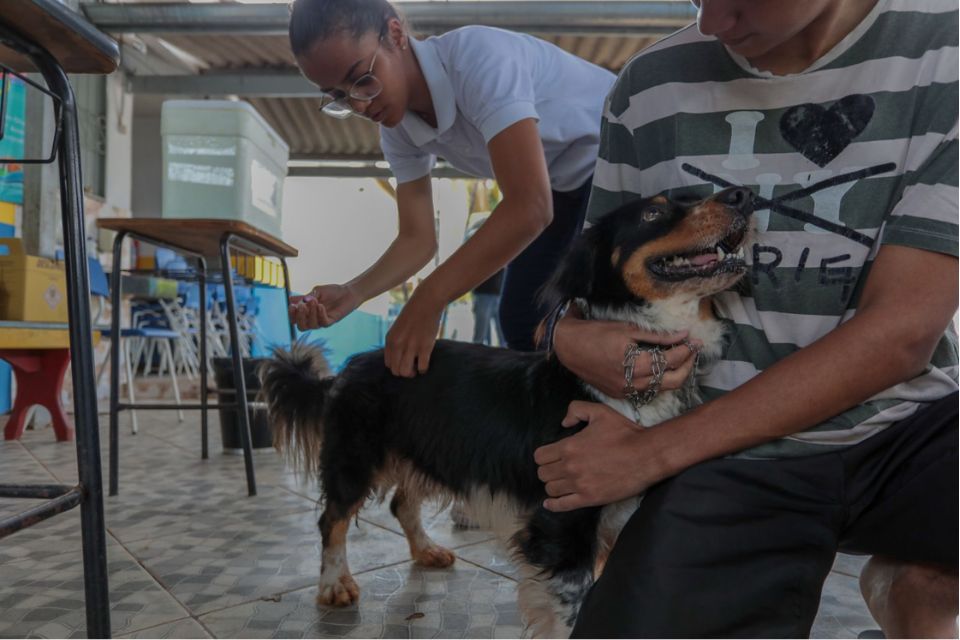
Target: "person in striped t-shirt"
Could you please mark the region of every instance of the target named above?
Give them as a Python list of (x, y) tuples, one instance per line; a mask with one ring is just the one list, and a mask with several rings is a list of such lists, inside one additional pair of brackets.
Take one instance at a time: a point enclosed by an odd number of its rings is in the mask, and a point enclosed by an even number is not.
[[(573, 403), (569, 415), (590, 423), (581, 433), (536, 451), (548, 495), (545, 507), (559, 512), (648, 493), (622, 535), (581, 611), (574, 636), (641, 637), (795, 637), (809, 635), (821, 589), (837, 550), (873, 556), (860, 577), (867, 603), (888, 636), (956, 636), (958, 517), (957, 415), (958, 165), (958, 13), (956, 0), (696, 0), (699, 21), (638, 54), (625, 66), (605, 103), (600, 148), (587, 219), (594, 222), (626, 201), (658, 194), (704, 196), (731, 185), (748, 186), (756, 193), (755, 236), (744, 281), (715, 300), (716, 313), (729, 321), (730, 339), (723, 359), (698, 379), (708, 402), (680, 417), (637, 433), (623, 417), (601, 404)], [(557, 323), (555, 349), (562, 362), (605, 394), (622, 395), (622, 365), (630, 328), (568, 317)], [(683, 346), (671, 350), (677, 387), (692, 363)], [(635, 381), (650, 368), (638, 358)]]

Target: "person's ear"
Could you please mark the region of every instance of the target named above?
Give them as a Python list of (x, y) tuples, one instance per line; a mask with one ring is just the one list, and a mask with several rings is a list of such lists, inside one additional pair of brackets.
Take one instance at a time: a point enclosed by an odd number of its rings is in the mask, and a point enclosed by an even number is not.
[(391, 17), (388, 21), (387, 26), (387, 37), (390, 46), (403, 50), (407, 49), (408, 43), (408, 36), (404, 28), (402, 21), (395, 17)]

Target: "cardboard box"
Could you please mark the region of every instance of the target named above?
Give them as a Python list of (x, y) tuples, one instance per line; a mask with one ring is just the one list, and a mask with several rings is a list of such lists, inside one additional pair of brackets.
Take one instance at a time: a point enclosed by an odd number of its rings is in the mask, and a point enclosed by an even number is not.
[(20, 238), (0, 238), (0, 246), (6, 247), (6, 255), (0, 255), (0, 320), (39, 322), (59, 322), (64, 323), (68, 321), (67, 297), (65, 270), (62, 262), (40, 257), (25, 255)]

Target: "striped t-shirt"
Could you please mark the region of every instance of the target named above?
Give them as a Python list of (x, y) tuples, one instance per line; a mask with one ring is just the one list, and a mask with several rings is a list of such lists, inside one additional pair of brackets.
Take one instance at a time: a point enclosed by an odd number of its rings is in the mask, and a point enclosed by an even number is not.
[[(815, 341), (854, 315), (873, 258), (882, 244), (903, 245), (956, 256), (958, 247), (958, 13), (956, 0), (880, 0), (866, 19), (834, 48), (803, 73), (779, 76), (756, 70), (713, 38), (702, 35), (691, 25), (635, 56), (624, 69), (607, 100), (588, 217), (593, 222), (626, 201), (663, 192), (703, 197), (730, 185), (748, 186), (765, 201), (754, 214), (758, 233), (748, 253), (749, 270), (738, 288), (716, 297), (717, 314), (731, 322), (731, 340), (723, 359), (699, 380), (708, 400), (737, 387), (781, 359)], [(925, 372), (808, 431), (753, 448), (742, 455), (754, 458), (806, 455), (857, 443), (915, 412), (921, 405), (957, 390), (957, 330), (953, 326), (941, 340)]]

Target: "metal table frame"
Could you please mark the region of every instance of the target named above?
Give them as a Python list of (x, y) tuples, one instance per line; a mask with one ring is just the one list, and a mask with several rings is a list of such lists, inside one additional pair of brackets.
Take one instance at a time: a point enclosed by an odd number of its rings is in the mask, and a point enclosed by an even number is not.
[[(29, 164), (50, 163), (56, 158), (59, 164), (61, 201), (75, 413), (75, 428), (79, 482), (76, 486), (0, 484), (0, 497), (43, 499), (47, 502), (0, 521), (0, 538), (75, 507), (80, 506), (87, 633), (90, 638), (109, 637), (111, 630), (97, 404), (95, 384), (88, 269), (85, 236), (79, 134), (75, 97), (65, 70), (51, 53), (37, 42), (37, 38), (17, 31), (0, 15), (0, 43), (27, 58), (45, 79), (46, 89), (3, 65), (3, 80), (10, 73), (52, 97), (56, 109), (54, 147), (50, 158), (17, 160)], [(45, 3), (35, 3), (36, 10), (59, 14), (57, 8), (48, 8)], [(70, 28), (72, 21), (64, 23)]]
[[(121, 256), (123, 240), (130, 237), (186, 255), (197, 258), (200, 308), (200, 404), (178, 403), (123, 403), (119, 401), (119, 388), (120, 350), (116, 344), (111, 348), (109, 466), (109, 492), (111, 496), (119, 494), (119, 411), (127, 409), (162, 410), (201, 409), (202, 459), (208, 459), (208, 410), (212, 408), (237, 408), (249, 497), (257, 495), (249, 417), (249, 408), (237, 320), (235, 295), (230, 260), (231, 249), (245, 253), (260, 255), (273, 255), (268, 249), (249, 237), (241, 237), (228, 230), (220, 236), (219, 249), (224, 285), (231, 344), (236, 402), (209, 404), (208, 398), (206, 282), (207, 278), (206, 256), (152, 237), (126, 230), (118, 230), (114, 240), (111, 285), (111, 336), (115, 341), (120, 335)], [(288, 302), (291, 294), (288, 267), (284, 256), (274, 255), (279, 258), (283, 269), (285, 294)], [(288, 315), (291, 342), (296, 341), (296, 329)]]

